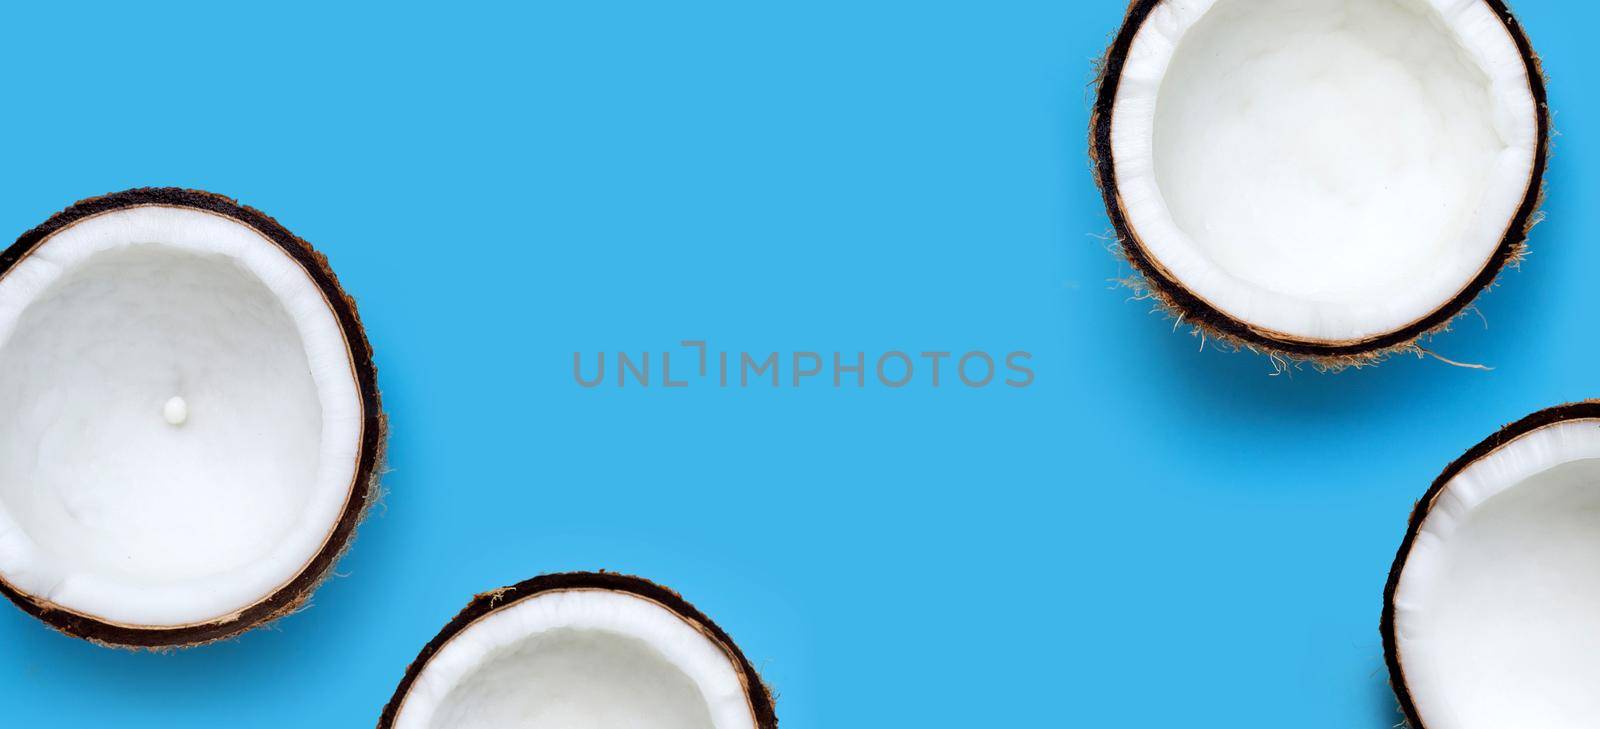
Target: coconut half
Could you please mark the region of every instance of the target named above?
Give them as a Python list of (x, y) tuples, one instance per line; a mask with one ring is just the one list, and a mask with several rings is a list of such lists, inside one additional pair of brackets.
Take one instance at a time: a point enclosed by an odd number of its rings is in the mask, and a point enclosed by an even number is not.
[(433, 639), (410, 666), (379, 720), (379, 729), (773, 729), (777, 726), (771, 696), (748, 660), (724, 631), (674, 592), (643, 579), (607, 573), (568, 573), (543, 576), (478, 596)]
[(384, 428), (371, 352), (355, 309), (322, 256), (266, 215), (211, 193), (177, 189), (138, 189), (81, 201), (28, 232), (0, 256), (0, 564), (0, 594), (62, 632), (98, 642), (131, 647), (185, 646), (228, 637), (292, 611), (303, 603), (347, 545), (366, 507), (381, 458)]
[(1526, 35), (1501, 0), (1136, 0), (1106, 56), (1091, 125), (1091, 156), (1115, 234), (1139, 277), (1133, 283), (1198, 332), (1237, 345), (1334, 367), (1368, 363), (1391, 351), (1415, 348), (1418, 337), (1443, 327), (1520, 254), (1526, 233), (1535, 221), (1546, 157), (1548, 121), (1543, 80)]
[(1446, 468), (1416, 507), (1387, 582), (1381, 630), (1392, 681), (1404, 713), (1414, 729), (1589, 729), (1600, 719), (1600, 541), (1600, 402), (1583, 402), (1541, 411), (1502, 429)]

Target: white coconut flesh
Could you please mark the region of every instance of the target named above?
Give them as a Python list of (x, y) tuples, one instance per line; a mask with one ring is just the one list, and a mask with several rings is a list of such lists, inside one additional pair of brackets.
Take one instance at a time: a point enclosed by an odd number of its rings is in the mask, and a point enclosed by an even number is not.
[(1486, 267), (1530, 189), (1538, 144), (1539, 119), (1526, 64), (1506, 26), (1484, 0), (1167, 0), (1154, 8), (1132, 41), (1112, 109), (1111, 147), (1120, 202), (1135, 237), (1157, 265), (1186, 289), (1230, 317), (1260, 330), (1312, 342), (1353, 342), (1400, 330), (1450, 302)]
[(1590, 729), (1600, 720), (1600, 511), (1600, 420), (1574, 420), (1532, 431), (1466, 467), (1446, 484), (1425, 518), (1407, 556), (1394, 595), (1395, 643), (1406, 687), (1427, 729)]
[(112, 624), (136, 627), (174, 627), (218, 621), (260, 601), (292, 580), (327, 541), (352, 491), (361, 435), (361, 403), (344, 336), (328, 301), (304, 268), (251, 227), (219, 215), (183, 207), (142, 206), (89, 216), (55, 233), (0, 279), (0, 460), (0, 578), (34, 598)]
[(656, 602), (628, 593), (597, 589), (573, 589), (541, 593), (484, 616), (453, 637), (426, 663), (406, 695), (394, 722), (395, 729), (754, 729), (756, 725), (743, 678), (725, 650), (698, 628)]

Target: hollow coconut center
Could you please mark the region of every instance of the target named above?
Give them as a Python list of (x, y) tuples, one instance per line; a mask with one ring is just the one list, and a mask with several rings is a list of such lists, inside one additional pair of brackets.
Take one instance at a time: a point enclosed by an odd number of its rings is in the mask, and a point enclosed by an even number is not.
[(562, 629), (529, 637), (477, 669), (448, 697), (430, 725), (438, 729), (603, 729), (613, 727), (636, 727), (640, 729), (711, 729), (713, 725), (706, 706), (691, 679), (643, 641), (615, 633)]
[(1537, 119), (1524, 61), (1509, 32), (1483, 0), (1202, 0), (1159, 5), (1138, 32), (1118, 90), (1112, 133), (1118, 185), (1129, 222), (1148, 253), (1186, 288), (1229, 315), (1261, 328), (1308, 340), (1348, 342), (1397, 330), (1429, 314), (1460, 293), (1488, 263), (1528, 189), (1536, 146)]
[(1535, 431), (1470, 466), (1452, 480), (1424, 522), (1405, 564), (1395, 597), (1396, 642), (1406, 684), (1423, 722), (1430, 729), (1498, 729), (1511, 726), (1544, 729), (1593, 728), (1600, 706), (1600, 560), (1600, 422), (1576, 421)]
[(0, 421), (0, 575), (25, 592), (101, 620), (135, 626), (175, 626), (208, 621), (247, 607), (292, 579), (323, 544), (343, 507), (355, 469), (360, 407), (340, 328), (315, 284), (292, 259), (249, 227), (221, 216), (188, 209), (143, 206), (83, 220), (55, 234), (0, 280), (0, 412), (9, 414)]
[(630, 594), (603, 590), (573, 590), (537, 595), (484, 617), (451, 639), (429, 662), (410, 689), (393, 726), (399, 729), (755, 729), (743, 682), (724, 651), (679, 616), (656, 603)]

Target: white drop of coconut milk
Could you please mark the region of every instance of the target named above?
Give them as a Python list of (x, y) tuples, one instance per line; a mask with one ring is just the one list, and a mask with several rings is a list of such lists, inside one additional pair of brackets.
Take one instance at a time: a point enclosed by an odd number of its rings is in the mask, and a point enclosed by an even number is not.
[(188, 405), (182, 397), (175, 396), (166, 401), (163, 407), (162, 414), (167, 423), (174, 426), (181, 426), (186, 422), (189, 414)]

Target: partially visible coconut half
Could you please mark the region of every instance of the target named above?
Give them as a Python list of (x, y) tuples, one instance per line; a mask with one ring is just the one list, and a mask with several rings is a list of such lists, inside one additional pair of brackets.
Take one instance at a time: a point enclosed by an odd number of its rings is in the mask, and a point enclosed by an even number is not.
[(1413, 729), (1590, 729), (1600, 720), (1600, 497), (1600, 403), (1591, 401), (1542, 410), (1500, 430), (1448, 466), (1418, 503), (1388, 579), (1381, 629), (1392, 684)]
[(724, 631), (674, 592), (643, 579), (608, 573), (550, 574), (478, 596), (433, 639), (410, 666), (378, 721), (381, 729), (776, 729), (777, 723), (771, 696), (749, 661)]
[(1189, 326), (1209, 338), (1331, 368), (1368, 364), (1393, 351), (1418, 351), (1417, 338), (1443, 328), (1520, 255), (1541, 194), (1549, 126), (1545, 87), (1536, 57), (1523, 30), (1501, 0), (1135, 0), (1103, 63), (1089, 134), (1096, 175), (1119, 245), (1137, 274), (1132, 283)]
[(301, 607), (347, 545), (370, 499), (381, 459), (385, 427), (370, 348), (352, 300), (343, 292), (323, 256), (266, 215), (218, 195), (189, 190), (147, 187), (80, 201), (25, 234), (0, 256), (0, 438), (0, 592), (29, 614), (68, 634), (108, 645), (151, 648), (192, 645), (235, 635)]

